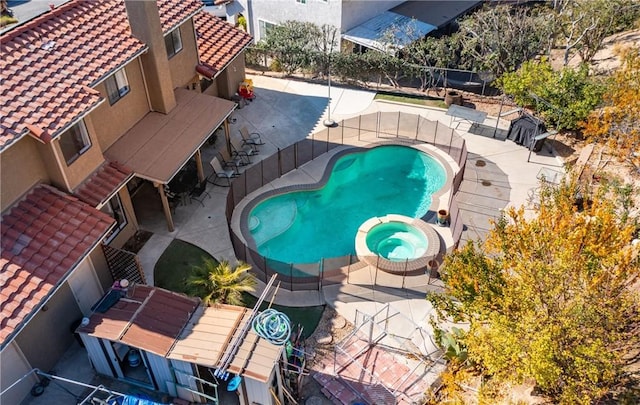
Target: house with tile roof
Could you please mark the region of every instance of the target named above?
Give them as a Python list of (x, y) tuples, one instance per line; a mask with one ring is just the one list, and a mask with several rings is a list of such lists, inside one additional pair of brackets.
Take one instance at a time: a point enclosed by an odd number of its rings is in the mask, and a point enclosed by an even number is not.
[[(244, 52), (252, 37), (204, 11), (199, 0), (163, 0), (151, 1), (117, 0), (93, 1), (73, 0), (1, 33), (0, 42), (2, 81), (0, 85), (0, 200), (1, 220), (0, 296), (0, 392), (33, 368), (50, 370), (74, 339), (72, 331), (115, 281), (125, 277), (141, 283), (145, 277), (135, 265), (123, 270), (114, 257), (136, 258), (120, 249), (138, 229), (131, 185), (143, 182), (156, 188), (170, 228), (174, 227), (165, 187), (187, 163), (195, 164), (200, 181), (204, 179), (199, 149), (218, 128), (229, 133), (227, 119), (237, 106), (231, 99), (244, 77)], [(1, 395), (1, 403), (19, 403), (36, 380), (27, 380)]]

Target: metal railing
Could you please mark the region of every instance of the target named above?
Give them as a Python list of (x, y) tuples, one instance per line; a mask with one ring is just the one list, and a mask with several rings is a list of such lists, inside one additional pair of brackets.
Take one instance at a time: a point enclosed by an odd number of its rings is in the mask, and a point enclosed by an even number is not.
[[(232, 244), (237, 258), (252, 265), (252, 272), (265, 283), (276, 272), (282, 287), (292, 291), (299, 290), (321, 290), (324, 285), (348, 282), (351, 273), (364, 267), (358, 258), (354, 255), (321, 259), (318, 263), (285, 263), (264, 256), (247, 244), (244, 240), (230, 225), (234, 209), (247, 195), (329, 151), (344, 145), (360, 145), (365, 141), (382, 144), (387, 143), (426, 144), (433, 145), (448, 154), (457, 164), (460, 169), (454, 176), (448, 203), (452, 236), (455, 246), (462, 234), (463, 226), (458, 207), (453, 198), (462, 181), (467, 155), (466, 141), (451, 128), (437, 121), (431, 121), (419, 115), (400, 112), (378, 112), (342, 120), (337, 126), (324, 129), (271, 155), (256, 163), (243, 172), (232, 182), (226, 203), (226, 216), (229, 227)], [(401, 262), (395, 273), (401, 275), (401, 284), (405, 287), (405, 277), (414, 274), (405, 267), (403, 271)], [(435, 213), (430, 211), (423, 219), (434, 217)]]

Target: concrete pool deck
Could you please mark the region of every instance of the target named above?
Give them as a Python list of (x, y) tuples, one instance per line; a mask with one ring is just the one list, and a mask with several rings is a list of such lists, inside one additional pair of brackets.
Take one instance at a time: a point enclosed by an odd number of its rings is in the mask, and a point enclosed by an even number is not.
[[(543, 167), (562, 171), (563, 163), (546, 144), (541, 152), (530, 154), (528, 149), (505, 139), (510, 120), (501, 119), (496, 138), (492, 137), (496, 123), (496, 117), (490, 117), (480, 126), (465, 122), (453, 122), (443, 109), (374, 100), (375, 92), (332, 86), (331, 118), (336, 121), (363, 114), (394, 111), (416, 114), (448, 126), (453, 126), (466, 142), (469, 153), (464, 179), (457, 196), (466, 227), (461, 240), (483, 238), (491, 226), (489, 221), (498, 217), (501, 210), (509, 206), (526, 206), (528, 192), (539, 185), (536, 175)], [(234, 112), (235, 123), (230, 125), (232, 136), (236, 136), (240, 126), (246, 126), (250, 132), (259, 132), (265, 142), (254, 162), (325, 128), (322, 123), (326, 117), (327, 103), (327, 86), (251, 74), (257, 99)], [(235, 259), (224, 214), (224, 210), (228, 188), (212, 186), (208, 189), (213, 198), (204, 200), (204, 207), (197, 206), (176, 214), (176, 230), (169, 233), (163, 220), (147, 221), (140, 219), (141, 227), (155, 233), (139, 254), (148, 281), (152, 285), (154, 264), (171, 240), (178, 238), (199, 246), (218, 259)], [(388, 302), (401, 307), (407, 306), (406, 314), (415, 314), (414, 320), (422, 324), (428, 304), (415, 288), (405, 291), (389, 288), (371, 289), (365, 279), (356, 283), (324, 287), (323, 291), (290, 292), (280, 288), (275, 301), (283, 305), (294, 306), (326, 303), (333, 306), (348, 320), (353, 320), (356, 308), (368, 308), (373, 312)], [(304, 168), (275, 181), (278, 186), (298, 182), (313, 181), (324, 168), (323, 159), (308, 163)], [(205, 150), (203, 159), (207, 162), (214, 153)], [(361, 277), (371, 279), (370, 274)]]

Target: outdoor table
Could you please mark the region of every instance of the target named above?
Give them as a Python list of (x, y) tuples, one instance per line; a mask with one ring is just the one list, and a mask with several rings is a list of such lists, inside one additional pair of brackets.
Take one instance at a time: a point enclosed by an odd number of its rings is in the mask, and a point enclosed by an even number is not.
[(448, 109), (446, 115), (451, 116), (451, 120), (450, 125), (451, 126), (453, 122), (457, 122), (456, 129), (458, 128), (460, 122), (463, 120), (470, 122), (472, 126), (476, 124), (482, 124), (485, 120), (487, 116), (487, 112), (480, 111), (470, 108), (454, 104), (451, 104)]

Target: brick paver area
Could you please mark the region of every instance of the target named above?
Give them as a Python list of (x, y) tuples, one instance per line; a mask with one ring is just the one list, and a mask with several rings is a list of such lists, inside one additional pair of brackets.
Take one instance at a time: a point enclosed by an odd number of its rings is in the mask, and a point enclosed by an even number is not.
[(397, 358), (395, 354), (373, 345), (369, 346), (364, 337), (354, 335), (347, 343), (340, 345), (341, 350), (336, 353), (331, 353), (317, 361), (312, 370), (312, 376), (322, 387), (321, 391), (336, 405), (349, 405), (355, 402), (360, 402), (370, 404), (412, 404), (421, 403), (420, 399), (429, 386), (429, 382), (425, 379), (424, 375), (410, 369), (403, 359)]

